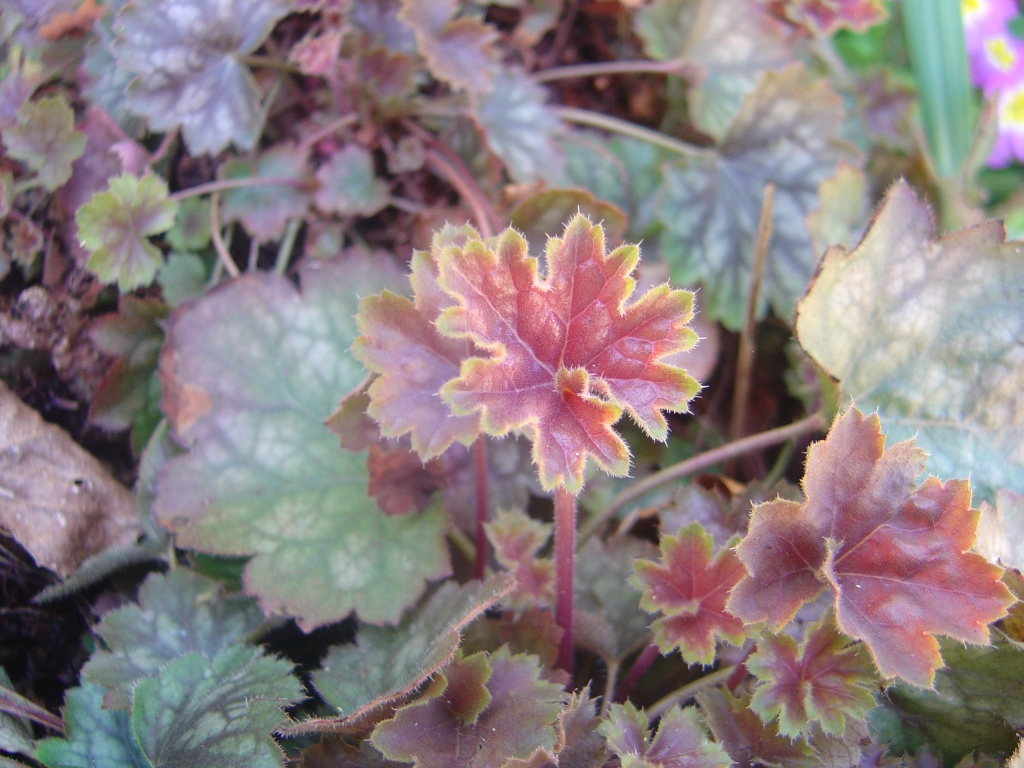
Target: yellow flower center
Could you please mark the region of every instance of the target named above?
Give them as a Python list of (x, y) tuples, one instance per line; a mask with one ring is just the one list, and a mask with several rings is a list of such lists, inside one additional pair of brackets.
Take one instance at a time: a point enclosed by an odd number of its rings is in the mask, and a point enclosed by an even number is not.
[(1008, 71), (1013, 65), (1016, 59), (1016, 52), (1010, 46), (1006, 38), (1001, 36), (985, 40), (985, 48), (988, 58), (1002, 71)]
[(1024, 88), (1018, 88), (1005, 96), (1000, 106), (1000, 123), (1005, 126), (1013, 126), (1017, 128), (1024, 128)]
[(982, 11), (983, 5), (982, 0), (961, 0), (962, 15), (966, 18), (970, 17), (979, 13)]

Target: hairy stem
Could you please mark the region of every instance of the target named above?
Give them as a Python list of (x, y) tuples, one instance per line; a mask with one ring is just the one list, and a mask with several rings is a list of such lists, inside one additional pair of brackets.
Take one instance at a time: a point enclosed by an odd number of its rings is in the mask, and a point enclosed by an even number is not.
[[(792, 438), (828, 428), (825, 419), (820, 412), (792, 424), (755, 434), (696, 455), (653, 474), (634, 484), (614, 497), (602, 511), (589, 519), (580, 534), (580, 546), (632, 501), (660, 486), (703, 470), (721, 462), (786, 441)], [(618, 528), (617, 535), (621, 535), (630, 528), (635, 520), (635, 512), (624, 519)]]
[(478, 579), (484, 579), (487, 562), (488, 549), (485, 525), (488, 519), (488, 481), (486, 443), (482, 437), (478, 437), (474, 443), (472, 448), (475, 476), (475, 504), (476, 512), (474, 577)]
[(687, 157), (702, 157), (708, 155), (709, 151), (701, 147), (678, 140), (656, 131), (616, 118), (587, 110), (570, 107), (557, 107), (553, 109), (559, 117), (565, 121), (597, 128), (643, 141)]
[(534, 72), (531, 77), (537, 82), (547, 82), (562, 79), (592, 77), (623, 74), (682, 74), (684, 63), (679, 58), (666, 61), (636, 60), (624, 61), (611, 61), (597, 62), (556, 67)]
[(562, 488), (555, 490), (554, 501), (554, 546), (556, 589), (556, 599), (555, 612), (556, 622), (563, 632), (559, 646), (557, 666), (572, 674), (574, 650), (573, 629), (574, 573), (576, 512), (576, 497)]
[(270, 186), (286, 186), (301, 190), (310, 187), (307, 180), (285, 177), (267, 177), (253, 176), (234, 179), (226, 179), (209, 182), (175, 192), (169, 195), (169, 199), (177, 201), (209, 193), (214, 193), (244, 188)]
[(648, 720), (652, 723), (674, 705), (688, 700), (694, 697), (703, 690), (715, 687), (727, 681), (735, 668), (730, 665), (714, 671), (672, 692), (647, 709)]
[(633, 663), (618, 689), (614, 691), (614, 700), (620, 702), (626, 700), (639, 681), (643, 677), (660, 654), (658, 647), (652, 642), (644, 648)]

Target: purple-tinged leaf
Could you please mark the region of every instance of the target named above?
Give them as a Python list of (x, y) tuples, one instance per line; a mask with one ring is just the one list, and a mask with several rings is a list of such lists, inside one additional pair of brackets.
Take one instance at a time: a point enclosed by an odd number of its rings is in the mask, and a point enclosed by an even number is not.
[(648, 731), (647, 716), (628, 702), (624, 705), (613, 704), (608, 719), (600, 725), (599, 730), (607, 740), (609, 749), (619, 757), (622, 768), (726, 768), (732, 761), (719, 744), (709, 740), (704, 724), (696, 707), (673, 707), (661, 717), (656, 735), (652, 739)]
[(632, 583), (642, 591), (641, 607), (649, 611), (660, 611), (663, 615), (652, 626), (659, 649), (666, 654), (677, 648), (687, 664), (710, 665), (715, 660), (717, 638), (738, 646), (746, 636), (743, 621), (726, 611), (726, 602), (730, 591), (746, 572), (732, 548), (735, 542), (731, 541), (712, 557), (713, 545), (712, 539), (699, 523), (693, 523), (674, 536), (661, 536), (661, 563), (637, 559)]
[(458, 0), (402, 0), (402, 10), (398, 16), (415, 32), (418, 49), (426, 61), (430, 72), (438, 79), (449, 83), (454, 89), (483, 94), (491, 90), (499, 61), (498, 53), (494, 45), (498, 38), (497, 29), (479, 19), (468, 16), (454, 18), (458, 5)]
[(244, 149), (254, 148), (262, 122), (261, 95), (253, 77), (240, 58), (257, 50), (277, 20), (290, 10), (287, 0), (176, 0), (172, 4), (161, 0), (137, 0), (126, 5), (113, 24), (117, 38), (111, 46), (120, 66), (136, 75), (128, 90), (128, 108), (146, 117), (152, 131), (167, 131), (180, 127), (189, 150), (195, 155), (218, 152), (232, 142)]
[[(304, 190), (278, 184), (228, 190), (224, 195), (222, 213), (225, 221), (240, 220), (247, 232), (260, 242), (276, 240), (282, 236), (289, 218), (302, 218), (307, 213), (311, 196)], [(259, 156), (254, 168), (242, 160), (232, 159), (223, 165), (219, 174), (222, 179), (232, 179), (277, 177), (305, 181), (312, 181), (307, 165), (309, 149), (289, 144), (281, 144), (270, 148)]]
[(766, 723), (778, 718), (780, 733), (791, 738), (810, 735), (812, 723), (818, 723), (825, 734), (839, 736), (846, 730), (848, 721), (862, 719), (876, 704), (872, 689), (879, 685), (870, 657), (861, 643), (853, 644), (837, 630), (832, 614), (828, 613), (819, 621), (806, 627), (800, 647), (789, 635), (762, 634), (755, 651), (746, 662), (748, 668), (759, 680), (750, 706)]
[(540, 679), (540, 668), (535, 657), (510, 654), (504, 648), (488, 658), (483, 652), (464, 658), (457, 657), (435, 677), (421, 700), (399, 709), (394, 718), (377, 725), (372, 736), (372, 743), (390, 759), (413, 763), (414, 768), (489, 768), (502, 765), (511, 758), (526, 759), (540, 748), (551, 750), (555, 743), (557, 722), (566, 698), (560, 687)]

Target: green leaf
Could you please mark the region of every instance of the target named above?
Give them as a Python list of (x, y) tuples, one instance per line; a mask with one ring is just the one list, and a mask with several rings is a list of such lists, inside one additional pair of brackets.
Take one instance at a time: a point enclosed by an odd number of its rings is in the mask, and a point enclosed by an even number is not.
[(133, 732), (129, 714), (123, 711), (103, 709), (104, 688), (85, 682), (81, 687), (72, 688), (66, 693), (63, 711), (67, 738), (48, 738), (38, 742), (34, 757), (51, 768), (149, 768), (153, 768), (142, 752)]
[(192, 768), (278, 768), (284, 764), (284, 755), (270, 734), (289, 720), (282, 710), (302, 699), (304, 694), (289, 662), (265, 657), (257, 648), (231, 647), (212, 659), (191, 653), (168, 664), (160, 670), (159, 676), (141, 680), (134, 689), (132, 705), (132, 726), (144, 753), (153, 768), (188, 765)]
[(952, 766), (965, 755), (976, 750), (987, 753), (1008, 755), (1017, 745), (1015, 730), (1024, 727), (1024, 652), (1016, 645), (1002, 640), (990, 647), (966, 646), (957, 642), (942, 641), (942, 654), (947, 666), (935, 673), (935, 691), (922, 690), (903, 683), (888, 688), (879, 708), (872, 713), (870, 720), (881, 741), (889, 742), (894, 752), (916, 752), (923, 743), (940, 755), (945, 765)]
[[(268, 184), (226, 191), (224, 195), (223, 216), (225, 221), (240, 220), (247, 232), (260, 242), (278, 240), (282, 236), (289, 218), (301, 218), (306, 215), (310, 202), (310, 195), (303, 190), (278, 184)], [(273, 177), (304, 180), (309, 177), (307, 165), (309, 149), (291, 144), (279, 144), (262, 153), (253, 168), (245, 161), (233, 159), (225, 163), (219, 174), (222, 179), (255, 179)]]
[(17, 112), (17, 124), (3, 131), (3, 140), (8, 153), (13, 158), (23, 162), (36, 173), (45, 189), (52, 191), (63, 185), (71, 176), (73, 162), (81, 156), (85, 148), (86, 137), (74, 129), (74, 113), (65, 96), (60, 94), (44, 97), (36, 102), (26, 102)]
[(164, 265), (157, 274), (156, 282), (160, 286), (163, 299), (171, 308), (176, 308), (191, 299), (197, 298), (203, 295), (209, 277), (207, 263), (199, 256), (192, 253), (178, 253), (172, 252)]
[(556, 736), (555, 725), (566, 697), (559, 686), (540, 679), (541, 670), (536, 657), (511, 654), (504, 648), (489, 657), (483, 653), (456, 659), (435, 677), (422, 699), (398, 710), (395, 717), (378, 725), (372, 735), (372, 742), (388, 759), (414, 763), (414, 768), (488, 768), (502, 765), (512, 758), (525, 759), (539, 749), (553, 750)]
[(556, 114), (546, 105), (546, 91), (520, 69), (504, 69), (496, 76), (494, 88), (473, 106), (472, 117), (483, 134), (487, 146), (505, 165), (511, 178), (517, 182), (526, 183), (542, 179), (558, 179), (564, 160), (556, 137), (565, 131)]
[(459, 586), (453, 582), (446, 583), (417, 609), (409, 613), (396, 628), (361, 626), (355, 644), (331, 647), (319, 670), (312, 673), (312, 682), (325, 701), (351, 720), (364, 713), (405, 697), (454, 657), (464, 628), (510, 590), (512, 582), (506, 577), (495, 577), (487, 582)]
[(634, 28), (640, 36), (649, 55), (658, 60), (678, 60), (687, 80), (691, 84), (690, 107), (694, 121), (699, 128), (717, 138), (721, 137), (736, 115), (744, 98), (765, 72), (782, 68), (794, 60), (788, 28), (758, 0), (656, 0), (637, 11), (634, 17)]
[(155, 514), (162, 523), (179, 530), (179, 545), (221, 555), (254, 555), (243, 574), (247, 593), (259, 596), (265, 613), (288, 612), (306, 629), (343, 618), (354, 609), (365, 622), (397, 623), (403, 610), (419, 597), (427, 580), (449, 574), (443, 513), (436, 505), (415, 516), (389, 517), (367, 496), (366, 455), (344, 451), (323, 423), (343, 394), (354, 390), (366, 372), (347, 351), (357, 333), (354, 317), (358, 299), (402, 280), (389, 261), (357, 255), (337, 261), (311, 263), (301, 272), (301, 293), (288, 280), (267, 274), (245, 275), (174, 314), (161, 361), (164, 407), (177, 438), (189, 448), (189, 454), (168, 461), (157, 484)]
[(1005, 243), (1002, 227), (993, 221), (935, 238), (931, 214), (902, 181), (890, 190), (865, 237), (855, 249), (832, 248), (825, 256), (818, 274), (799, 305), (795, 327), (801, 345), (829, 374), (841, 381), (843, 399), (853, 399), (862, 410), (877, 410), (882, 427), (891, 442), (914, 437), (918, 446), (930, 453), (929, 470), (942, 478), (969, 477), (977, 497), (991, 501), (998, 487), (1024, 493), (1024, 350), (1019, 342), (1024, 332), (1024, 246), (1019, 242)]
[(140, 588), (139, 604), (118, 609), (104, 616), (96, 631), (110, 649), (97, 651), (82, 670), (83, 677), (108, 689), (104, 702), (106, 707), (127, 709), (130, 705), (132, 688), (138, 679), (156, 674), (165, 664), (191, 651), (212, 658), (230, 645), (243, 642), (247, 636), (262, 624), (263, 616), (254, 599), (224, 596), (221, 583), (178, 567), (166, 574), (153, 574)]
[(817, 263), (804, 219), (818, 204), (818, 183), (833, 174), (840, 159), (849, 154), (834, 138), (842, 118), (842, 105), (825, 80), (812, 80), (801, 66), (795, 65), (776, 73), (768, 73), (748, 96), (717, 150), (664, 166), (665, 177), (658, 204), (658, 215), (665, 228), (661, 248), (670, 264), (674, 281), (684, 285), (700, 283), (707, 313), (734, 331), (740, 328), (747, 299), (763, 191), (767, 183), (775, 184), (773, 228), (757, 313), (762, 317), (769, 304), (780, 318), (789, 318)]
[(139, 178), (127, 173), (110, 179), (108, 191), (96, 192), (76, 213), (79, 241), (90, 253), (87, 268), (105, 282), (116, 283), (125, 292), (151, 283), (163, 261), (162, 253), (149, 241), (147, 237), (165, 232), (173, 225), (178, 204), (168, 199), (167, 184), (158, 177), (150, 175)]
[(173, 249), (180, 251), (198, 251), (207, 247), (211, 239), (211, 201), (207, 198), (195, 196), (183, 199), (179, 205), (173, 227), (167, 232), (166, 239)]
[(246, 150), (255, 146), (263, 115), (259, 87), (241, 58), (257, 49), (269, 33), (275, 22), (289, 10), (286, 0), (230, 0), (221, 3), (210, 0), (178, 0), (170, 4), (160, 0), (140, 0), (127, 4), (115, 21), (116, 39), (111, 46), (120, 66), (136, 75), (128, 90), (128, 108), (148, 118), (151, 131), (167, 131), (180, 127), (191, 154), (217, 153), (232, 142)]
[(322, 210), (349, 216), (354, 215), (371, 216), (383, 209), (388, 203), (388, 188), (384, 181), (376, 177), (373, 158), (369, 151), (355, 144), (349, 144), (337, 151), (326, 164), (320, 167), (315, 175), (321, 185), (315, 194), (316, 205)]

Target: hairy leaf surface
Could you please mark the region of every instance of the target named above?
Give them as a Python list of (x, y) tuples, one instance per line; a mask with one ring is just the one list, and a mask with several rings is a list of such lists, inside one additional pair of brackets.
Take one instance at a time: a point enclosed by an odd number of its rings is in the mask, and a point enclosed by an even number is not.
[(130, 714), (124, 711), (103, 709), (104, 689), (99, 685), (85, 683), (80, 687), (72, 688), (66, 694), (63, 715), (66, 729), (65, 738), (45, 738), (36, 744), (35, 758), (50, 768), (92, 768), (99, 765), (108, 768), (152, 768), (152, 764), (146, 759), (133, 732)]
[(674, 768), (684, 766), (688, 768), (724, 768), (732, 763), (720, 745), (708, 739), (706, 730), (696, 707), (673, 707), (661, 717), (657, 732), (652, 739), (648, 729), (647, 716), (631, 704), (612, 704), (608, 719), (599, 726), (599, 731), (606, 737), (609, 749), (619, 757), (622, 768)]
[(992, 221), (935, 238), (931, 213), (904, 182), (893, 185), (862, 242), (852, 251), (830, 248), (811, 287), (799, 304), (795, 326), (801, 345), (828, 373), (840, 380), (844, 398), (853, 398), (861, 408), (877, 410), (883, 428), (891, 439), (913, 438), (930, 455), (929, 468), (940, 477), (970, 477), (977, 494), (991, 502), (998, 487), (1024, 493), (1024, 275), (1024, 242), (1005, 242), (1002, 226)]
[(511, 594), (504, 599), (504, 605), (515, 610), (530, 607), (548, 607), (554, 605), (554, 586), (555, 580), (554, 565), (551, 559), (538, 556), (539, 550), (547, 544), (551, 535), (552, 525), (529, 517), (521, 510), (499, 510), (485, 526), (487, 537), (493, 548), (495, 559), (514, 576), (515, 586)]
[(129, 709), (133, 685), (141, 678), (156, 675), (163, 665), (190, 652), (212, 658), (231, 644), (244, 642), (247, 635), (261, 625), (263, 618), (255, 599), (224, 596), (221, 583), (179, 567), (165, 574), (153, 574), (140, 588), (139, 604), (126, 606), (105, 615), (95, 630), (110, 650), (98, 650), (86, 664), (82, 673), (85, 679), (105, 686), (104, 707)]
[(837, 419), (826, 439), (810, 446), (803, 483), (806, 499), (803, 505), (781, 499), (756, 506), (746, 536), (736, 550), (748, 572), (732, 592), (727, 609), (748, 622), (765, 620), (775, 631), (790, 621), (801, 606), (827, 588), (833, 591), (837, 624), (845, 634), (864, 641), (883, 677), (899, 677), (921, 687), (931, 687), (935, 670), (943, 665), (936, 634), (976, 644), (989, 644), (988, 624), (1004, 615), (1013, 597), (999, 579), (1003, 569), (968, 551), (975, 537), (978, 513), (970, 508), (970, 491), (966, 481), (941, 482), (931, 476), (916, 488), (915, 479), (924, 470), (924, 452), (908, 440), (886, 449), (877, 418), (851, 408)]
[(144, 753), (153, 768), (187, 765), (193, 768), (278, 768), (284, 764), (284, 754), (270, 734), (288, 720), (282, 710), (305, 697), (288, 661), (269, 658), (253, 647), (231, 647), (212, 659), (193, 653), (171, 662), (161, 669), (158, 676), (144, 679), (134, 689), (132, 707), (132, 726)]
[(762, 635), (757, 644), (757, 649), (747, 660), (747, 667), (758, 679), (758, 685), (754, 692), (751, 707), (767, 723), (778, 717), (780, 733), (791, 738), (810, 735), (812, 723), (819, 723), (825, 734), (842, 735), (846, 729), (848, 720), (862, 719), (876, 704), (871, 687), (878, 685), (872, 662), (862, 644), (853, 644), (837, 630), (833, 615), (829, 613), (820, 620), (806, 627), (800, 647), (789, 635)]
[(512, 582), (507, 576), (497, 576), (484, 583), (472, 583), (461, 586), (449, 581), (418, 608), (407, 615), (396, 628), (364, 626), (360, 629), (355, 644), (332, 646), (319, 669), (312, 674), (313, 684), (324, 699), (347, 719), (352, 720), (369, 711), (404, 698), (455, 656), (464, 628), (511, 590)]
[(693, 294), (661, 285), (627, 305), (636, 282), (630, 276), (640, 256), (636, 246), (624, 246), (606, 254), (602, 229), (579, 215), (568, 224), (562, 237), (550, 239), (546, 255), (546, 275), (538, 277), (538, 260), (528, 255), (525, 240), (511, 229), (489, 243), (472, 238), (463, 246), (446, 247), (438, 258), (439, 284), (458, 304), (442, 311), (436, 325), (444, 335), (470, 339), (492, 355), (463, 361), (459, 377), (447, 383), (440, 392), (457, 416), (480, 412), (483, 432), (496, 436), (524, 428), (533, 440), (533, 457), (545, 490), (561, 486), (576, 494), (582, 487), (585, 461), (590, 458), (609, 473), (620, 477), (629, 470), (629, 449), (612, 427), (624, 410), (654, 439), (665, 440), (668, 426), (662, 411), (684, 412), (700, 386), (682, 370), (662, 363), (662, 358), (693, 346), (697, 337), (686, 324), (692, 317)]
[(504, 648), (489, 657), (483, 653), (456, 659), (436, 676), (421, 700), (400, 709), (393, 718), (378, 725), (372, 735), (372, 743), (390, 759), (413, 763), (414, 768), (488, 768), (501, 765), (513, 758), (525, 759), (541, 748), (551, 750), (555, 745), (556, 725), (566, 697), (559, 686), (541, 679), (537, 657), (511, 654)]
[(750, 707), (750, 693), (737, 697), (722, 686), (701, 691), (696, 698), (705, 720), (716, 740), (725, 750), (738, 768), (753, 768), (757, 766), (806, 766), (810, 768), (820, 768), (822, 763), (810, 745), (803, 739), (794, 740), (780, 735), (777, 720), (765, 724)]
[(261, 94), (249, 69), (239, 58), (256, 50), (279, 18), (289, 10), (286, 0), (229, 0), (220, 3), (209, 0), (177, 0), (173, 4), (158, 0), (139, 0), (126, 5), (114, 23), (116, 38), (111, 47), (120, 65), (136, 75), (128, 90), (128, 108), (148, 119), (151, 131), (167, 131), (180, 127), (189, 149), (193, 155), (218, 152), (232, 142), (246, 150), (254, 147), (262, 121)]
[(167, 463), (157, 484), (156, 515), (164, 524), (178, 529), (180, 545), (223, 555), (253, 555), (243, 574), (247, 593), (259, 596), (265, 613), (288, 612), (307, 628), (344, 618), (353, 608), (366, 622), (397, 623), (403, 610), (417, 599), (426, 581), (450, 572), (444, 539), (445, 519), (437, 505), (415, 516), (389, 517), (368, 497), (365, 455), (344, 451), (323, 424), (341, 395), (355, 388), (366, 372), (346, 351), (356, 335), (354, 316), (358, 296), (374, 293), (400, 279), (381, 262), (360, 256), (314, 265), (303, 271), (301, 294), (285, 280), (269, 275), (246, 275), (173, 315), (161, 363), (165, 412), (189, 453)]
[(772, 236), (766, 261), (757, 315), (762, 316), (769, 305), (782, 318), (790, 317), (817, 263), (804, 217), (818, 206), (818, 184), (834, 173), (840, 160), (852, 153), (834, 138), (842, 119), (842, 104), (825, 80), (813, 80), (800, 65), (765, 75), (745, 100), (718, 147), (694, 158), (666, 164), (657, 212), (665, 230), (662, 241), (663, 258), (671, 265), (674, 280), (681, 284), (700, 283), (706, 312), (731, 329), (739, 329), (747, 300), (763, 191), (766, 184), (775, 184)]
[(674, 536), (663, 535), (660, 541), (661, 563), (645, 560), (636, 560), (633, 584), (644, 591), (640, 606), (649, 611), (659, 611), (664, 615), (652, 624), (659, 650), (667, 654), (677, 647), (687, 664), (712, 665), (716, 654), (715, 642), (718, 638), (735, 645), (741, 644), (745, 636), (743, 622), (725, 610), (726, 602), (730, 591), (746, 572), (732, 548), (733, 540), (712, 557), (713, 539), (699, 523), (693, 523)]
[(165, 232), (173, 226), (178, 204), (168, 198), (168, 187), (162, 179), (151, 174), (138, 178), (128, 173), (110, 179), (108, 191), (97, 192), (76, 214), (79, 242), (90, 251), (87, 267), (104, 282), (117, 284), (125, 292), (152, 282), (164, 259), (160, 250), (149, 241), (150, 236)]
[(388, 291), (362, 299), (356, 319), (360, 332), (351, 349), (353, 355), (376, 375), (370, 386), (367, 413), (377, 421), (384, 437), (395, 438), (408, 434), (413, 448), (424, 459), (437, 457), (456, 441), (469, 446), (479, 434), (479, 414), (455, 416), (438, 394), (443, 385), (458, 375), (460, 364), (469, 356), (472, 346), (466, 340), (447, 338), (436, 329), (435, 323), (442, 311), (454, 303), (437, 285), (437, 260), (445, 247), (461, 245), (477, 233), (467, 226), (462, 228), (445, 227), (434, 236), (431, 250), (414, 252), (411, 265), (412, 300)]

